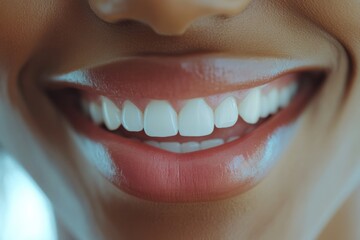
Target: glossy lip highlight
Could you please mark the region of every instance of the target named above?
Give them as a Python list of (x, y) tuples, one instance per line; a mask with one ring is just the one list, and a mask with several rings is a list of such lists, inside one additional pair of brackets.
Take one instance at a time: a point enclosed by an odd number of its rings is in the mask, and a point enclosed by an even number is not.
[[(305, 84), (303, 88), (288, 107), (266, 121), (249, 134), (233, 142), (214, 148), (193, 153), (179, 154), (172, 153), (151, 147), (139, 142), (135, 142), (104, 130), (95, 125), (74, 109), (72, 102), (62, 109), (69, 118), (71, 123), (80, 134), (102, 145), (107, 154), (103, 161), (109, 159), (113, 163), (96, 164), (100, 171), (109, 180), (121, 189), (133, 195), (143, 199), (162, 202), (191, 202), (216, 200), (232, 196), (243, 192), (254, 186), (262, 179), (278, 159), (277, 148), (282, 148), (286, 137), (291, 132), (289, 127), (297, 118), (313, 93), (314, 87)], [(52, 78), (48, 84), (55, 84), (48, 89), (64, 88), (68, 87), (105, 95), (118, 94), (124, 82), (134, 89), (139, 86), (134, 76), (129, 83), (127, 77), (134, 75), (141, 81), (140, 76), (134, 73), (136, 68), (123, 68), (125, 61), (75, 72)], [(207, 85), (211, 92), (229, 89), (233, 91), (235, 87), (242, 88), (250, 88), (273, 80), (282, 75), (301, 71), (301, 69), (322, 69), (325, 73), (327, 68), (314, 65), (286, 64), (282, 66), (295, 66), (295, 68), (284, 69), (274, 73), (274, 68), (264, 69), (262, 65), (252, 61), (252, 69), (247, 65), (249, 74), (260, 67), (264, 73), (268, 70), (264, 77), (247, 81), (234, 82), (235, 78), (231, 79), (221, 78), (223, 87), (219, 89), (215, 80), (207, 82), (206, 77), (200, 78), (201, 85), (195, 84), (195, 92), (203, 92), (198, 88), (202, 85)], [(153, 90), (158, 78), (160, 82), (166, 79), (158, 76), (168, 76), (169, 70), (153, 63), (151, 60), (136, 61), (136, 66), (143, 66), (144, 61), (150, 63), (151, 68), (145, 66), (141, 72), (143, 78), (150, 77), (153, 81)], [(179, 82), (186, 85), (192, 82), (182, 81), (184, 73), (173, 72), (174, 82)], [(157, 91), (151, 94), (151, 90), (144, 88), (141, 95), (151, 95), (159, 98), (167, 95)], [(115, 166), (115, 175), (101, 169), (101, 165), (108, 166)], [(181, 66), (184, 60), (180, 58), (177, 63), (174, 58), (170, 65)], [(144, 69), (152, 69), (154, 66), (155, 70), (148, 75)], [(184, 97), (175, 86), (175, 95)], [(192, 73), (192, 79), (196, 78), (200, 72)], [(208, 69), (217, 68), (210, 62)], [(238, 63), (245, 60), (233, 60)]]
[[(51, 77), (46, 77), (44, 84), (46, 88), (54, 88), (67, 86), (77, 88), (94, 94), (107, 96), (111, 99), (115, 99), (119, 96), (129, 99), (136, 98), (142, 98), (165, 99), (169, 100), (176, 99), (187, 99), (218, 94), (243, 89), (247, 89), (266, 84), (284, 75), (294, 72), (323, 70), (329, 68), (326, 64), (313, 61), (284, 58), (236, 57), (217, 54), (207, 54), (203, 55), (189, 55), (172, 57), (166, 56), (160, 57), (156, 56), (140, 57), (133, 57), (121, 58), (116, 61), (89, 68), (80, 69), (69, 73), (52, 75)], [(154, 88), (154, 82), (158, 86), (162, 88)]]

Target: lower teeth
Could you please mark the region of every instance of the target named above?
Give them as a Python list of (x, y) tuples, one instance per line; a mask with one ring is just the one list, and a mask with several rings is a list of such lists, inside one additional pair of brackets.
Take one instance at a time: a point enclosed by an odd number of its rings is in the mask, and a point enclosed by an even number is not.
[(153, 147), (162, 149), (163, 150), (170, 152), (179, 153), (188, 153), (213, 148), (224, 144), (230, 142), (237, 140), (240, 137), (231, 137), (224, 141), (225, 140), (219, 138), (206, 140), (200, 142), (196, 142), (194, 141), (181, 143), (177, 142), (160, 142), (149, 140), (151, 141), (144, 141), (144, 143)]

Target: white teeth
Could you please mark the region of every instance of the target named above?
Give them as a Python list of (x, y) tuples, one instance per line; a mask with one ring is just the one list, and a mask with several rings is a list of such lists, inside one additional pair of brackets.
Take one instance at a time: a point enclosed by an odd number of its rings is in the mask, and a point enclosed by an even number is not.
[(216, 108), (215, 113), (215, 124), (217, 128), (225, 128), (233, 126), (237, 121), (238, 117), (238, 110), (236, 101), (234, 97), (229, 97), (226, 99)]
[(269, 105), (268, 100), (266, 95), (265, 95), (261, 97), (261, 104), (260, 117), (262, 118), (266, 118), (270, 114), (269, 109)]
[(203, 150), (211, 148), (222, 145), (223, 143), (224, 145), (224, 140), (222, 139), (212, 139), (210, 140), (202, 141), (200, 144), (200, 149)]
[(106, 97), (102, 97), (101, 99), (102, 105), (102, 110), (104, 122), (106, 126), (109, 130), (116, 130), (121, 124), (121, 112), (117, 107), (111, 100)]
[(166, 150), (170, 152), (180, 153), (181, 151), (181, 144), (177, 142), (161, 142), (160, 144), (160, 148), (164, 150)]
[[(123, 125), (126, 130), (132, 132), (138, 132), (144, 130), (147, 135), (153, 137), (168, 137), (177, 135), (193, 137), (210, 135), (214, 129), (214, 125), (218, 128), (227, 128), (235, 125), (239, 116), (248, 124), (256, 124), (260, 118), (266, 118), (271, 114), (275, 114), (279, 109), (288, 106), (291, 100), (298, 90), (298, 83), (294, 82), (279, 89), (275, 87), (271, 89), (266, 93), (262, 93), (262, 88), (258, 87), (250, 90), (245, 98), (237, 104), (235, 97), (230, 96), (221, 102), (214, 111), (206, 102), (204, 98), (199, 98), (187, 100), (185, 104), (178, 114), (171, 105), (169, 101), (161, 100), (151, 100), (145, 109), (144, 113), (134, 104), (130, 101), (126, 100), (123, 105), (121, 111), (109, 98), (102, 96), (100, 99), (101, 104), (96, 101), (86, 101), (85, 99), (81, 102), (83, 111), (89, 115), (94, 123), (99, 125), (104, 123), (107, 128), (112, 131)], [(196, 151), (208, 146), (213, 147), (212, 144), (216, 144), (213, 138), (212, 141), (203, 143), (191, 142), (184, 144), (180, 144), (180, 150), (173, 144), (165, 144), (164, 148), (172, 148), (174, 153), (175, 151), (189, 152)], [(156, 144), (150, 141), (148, 145)], [(234, 139), (229, 138), (227, 142)], [(219, 140), (217, 144), (222, 144)]]
[(184, 153), (188, 153), (198, 151), (200, 150), (200, 143), (196, 142), (185, 142), (187, 143), (182, 143), (181, 146), (181, 152)]
[(197, 99), (193, 99), (188, 101), (182, 109), (179, 114), (179, 131), (180, 135), (185, 136), (204, 136), (208, 135), (212, 133), (214, 129), (214, 114), (212, 109), (208, 105), (202, 97)]
[(275, 88), (268, 93), (268, 99), (267, 97), (268, 103), (268, 105), (270, 114), (274, 114), (278, 109), (279, 105), (279, 94), (277, 89)]
[(157, 137), (164, 137), (173, 136), (177, 135), (178, 131), (178, 123), (177, 114), (171, 105), (168, 101), (151, 101), (146, 108), (144, 115), (144, 128), (145, 132), (148, 136)]
[(122, 116), (122, 122), (125, 129), (132, 132), (138, 132), (143, 130), (143, 122), (144, 124), (142, 111), (140, 111), (138, 107), (133, 104), (132, 102), (127, 100), (128, 101), (125, 101), (123, 105)]
[(279, 104), (281, 108), (288, 106), (290, 102), (292, 97), (296, 94), (298, 88), (298, 84), (295, 82), (293, 83), (289, 84), (291, 85), (285, 87), (281, 89), (279, 96)]
[(250, 123), (248, 124), (253, 124), (257, 123), (260, 117), (261, 103), (261, 90), (258, 88), (254, 88), (256, 89), (251, 90), (244, 100), (240, 103), (238, 108), (239, 114), (245, 122)]
[(279, 103), (280, 107), (286, 107), (289, 103), (291, 99), (291, 91), (289, 91), (289, 88), (284, 88), (280, 90), (279, 97)]
[(103, 115), (102, 110), (100, 105), (94, 102), (90, 102), (87, 107), (88, 109), (89, 114), (93, 122), (99, 125), (102, 123), (103, 123)]
[(225, 143), (223, 139), (209, 139), (211, 140), (206, 140), (199, 143), (200, 142), (186, 142), (182, 143), (176, 142), (165, 142), (149, 141), (145, 141), (144, 143), (153, 147), (159, 148), (170, 152), (179, 153), (187, 153), (194, 152), (211, 148), (218, 146), (219, 146)]

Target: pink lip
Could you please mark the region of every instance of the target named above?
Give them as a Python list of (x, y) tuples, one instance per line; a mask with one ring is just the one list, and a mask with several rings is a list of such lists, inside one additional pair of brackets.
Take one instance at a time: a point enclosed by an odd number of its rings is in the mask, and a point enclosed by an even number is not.
[(188, 99), (203, 96), (207, 96), (230, 91), (255, 87), (271, 81), (291, 72), (299, 72), (305, 69), (308, 71), (327, 68), (326, 66), (309, 61), (299, 60), (293, 59), (293, 60), (278, 58), (242, 58), (211, 54), (207, 55), (194, 55), (178, 57), (141, 57), (125, 58), (115, 62), (92, 68), (87, 68), (52, 77), (50, 87), (57, 86), (57, 81), (62, 87), (66, 84), (71, 87), (80, 88), (86, 91), (107, 96), (112, 99), (120, 97), (130, 99), (142, 98), (161, 99)]
[[(291, 105), (263, 123), (246, 136), (235, 141), (215, 148), (192, 153), (178, 154), (168, 152), (145, 145), (104, 130), (80, 114), (78, 109), (74, 108), (74, 100), (65, 101), (63, 96), (54, 99), (65, 113), (76, 130), (85, 138), (101, 144), (106, 153), (102, 156), (91, 156), (101, 164), (96, 164), (100, 171), (112, 182), (121, 189), (132, 195), (148, 200), (166, 202), (187, 202), (216, 200), (239, 194), (253, 187), (262, 179), (275, 163), (291, 130), (290, 126), (297, 118), (314, 92), (314, 88), (305, 84)], [(178, 98), (197, 97), (224, 91), (233, 91), (240, 88), (248, 88), (263, 84), (286, 74), (294, 73), (303, 69), (322, 69), (318, 66), (305, 64), (300, 61), (264, 60), (254, 60), (203, 58), (198, 57), (188, 58), (147, 58), (126, 60), (90, 69), (81, 70), (53, 78), (49, 81), (51, 89), (63, 88), (68, 87), (116, 98), (119, 94), (123, 97), (137, 97), (164, 98), (169, 97), (169, 88), (174, 88), (170, 96)], [(110, 172), (106, 170), (106, 166), (112, 166)]]

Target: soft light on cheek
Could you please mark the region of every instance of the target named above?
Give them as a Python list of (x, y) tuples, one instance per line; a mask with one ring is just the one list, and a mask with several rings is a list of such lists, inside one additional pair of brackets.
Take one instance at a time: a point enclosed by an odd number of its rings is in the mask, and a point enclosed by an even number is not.
[(97, 143), (87, 138), (80, 135), (74, 134), (74, 138), (80, 148), (81, 152), (85, 155), (85, 158), (101, 172), (101, 174), (110, 180), (115, 180), (116, 175), (117, 173), (116, 168), (111, 160), (107, 150), (99, 143)]
[(276, 130), (268, 139), (266, 143), (266, 147), (264, 148), (263, 157), (262, 155), (263, 160), (259, 162), (261, 163), (261, 164), (259, 168), (259, 171), (265, 171), (265, 166), (269, 166), (269, 163), (277, 160), (280, 159), (281, 155), (288, 146), (288, 145), (291, 141), (293, 135), (296, 131), (297, 122), (294, 123), (283, 127), (282, 127)]
[[(281, 155), (288, 145), (295, 131), (297, 123), (294, 123), (286, 126), (281, 127), (268, 137), (268, 138), (263, 144), (258, 146), (256, 151), (249, 156), (243, 156), (243, 155), (235, 157), (229, 165), (228, 167), (228, 171), (231, 172), (230, 176), (234, 176), (234, 181), (237, 181), (246, 179), (249, 181), (256, 181), (259, 179), (254, 179), (254, 175), (260, 177), (267, 173), (269, 166), (273, 166), (271, 164), (280, 159)], [(257, 163), (255, 167), (255, 163)]]

